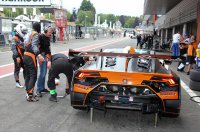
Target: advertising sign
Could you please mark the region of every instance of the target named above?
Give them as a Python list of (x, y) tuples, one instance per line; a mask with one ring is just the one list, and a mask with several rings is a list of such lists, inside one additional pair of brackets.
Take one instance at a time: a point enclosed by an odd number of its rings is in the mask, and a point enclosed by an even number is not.
[(55, 18), (54, 17), (55, 26), (58, 27), (66, 27), (67, 25), (67, 16), (65, 11), (63, 10), (54, 10), (54, 14)]
[(0, 0), (0, 6), (50, 6), (51, 4), (51, 0)]

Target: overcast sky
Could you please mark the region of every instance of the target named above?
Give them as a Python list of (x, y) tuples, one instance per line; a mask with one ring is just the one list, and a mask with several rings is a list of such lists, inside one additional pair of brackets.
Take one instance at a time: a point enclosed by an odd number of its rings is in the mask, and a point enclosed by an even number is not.
[[(96, 9), (97, 14), (98, 13), (102, 13), (109, 14), (109, 13), (117, 15), (122, 15), (135, 16), (139, 16), (143, 14), (143, 12), (144, 0), (90, 0), (93, 4)], [(71, 12), (74, 7), (77, 9), (79, 8), (82, 1), (83, 0), (62, 0), (63, 6), (65, 8)], [(54, 1), (58, 2), (58, 0), (52, 0), (52, 3), (56, 2)]]

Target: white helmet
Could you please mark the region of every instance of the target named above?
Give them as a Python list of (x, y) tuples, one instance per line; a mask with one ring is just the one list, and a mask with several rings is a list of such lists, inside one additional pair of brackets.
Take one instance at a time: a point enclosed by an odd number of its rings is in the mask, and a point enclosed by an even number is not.
[(27, 27), (23, 24), (18, 24), (15, 29), (17, 34), (21, 37), (25, 37), (24, 36), (27, 32)]
[(200, 49), (200, 43), (199, 43), (197, 48)]

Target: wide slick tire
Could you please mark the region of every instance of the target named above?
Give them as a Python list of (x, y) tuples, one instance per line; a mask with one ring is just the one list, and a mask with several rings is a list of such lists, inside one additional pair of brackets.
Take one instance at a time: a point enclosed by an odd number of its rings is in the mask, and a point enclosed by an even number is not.
[(162, 116), (164, 117), (177, 118), (180, 116), (180, 113), (172, 114), (174, 113), (163, 113)]
[(180, 114), (181, 100), (181, 99), (177, 100), (166, 100), (165, 103), (166, 112), (164, 112), (163, 111), (162, 116), (166, 117), (170, 117), (175, 118), (179, 116)]

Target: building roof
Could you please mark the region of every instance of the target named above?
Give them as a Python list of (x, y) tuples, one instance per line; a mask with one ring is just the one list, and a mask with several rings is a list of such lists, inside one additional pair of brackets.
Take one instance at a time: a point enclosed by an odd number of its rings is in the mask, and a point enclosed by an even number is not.
[(144, 5), (144, 15), (152, 15), (156, 14), (159, 15), (163, 15), (167, 13), (169, 11), (179, 3), (183, 0), (145, 0)]

